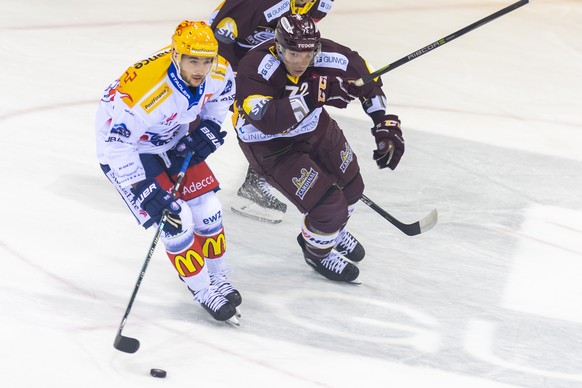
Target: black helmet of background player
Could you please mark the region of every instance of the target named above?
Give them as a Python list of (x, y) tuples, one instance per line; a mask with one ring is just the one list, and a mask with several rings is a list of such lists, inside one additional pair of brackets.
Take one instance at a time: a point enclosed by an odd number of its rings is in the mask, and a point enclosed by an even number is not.
[(310, 59), (305, 67), (312, 65), (314, 59), (320, 51), (321, 47), (320, 39), (321, 39), (320, 33), (314, 21), (309, 15), (292, 14), (290, 15), (281, 17), (278, 22), (275, 32), (275, 40), (277, 53), (281, 61), (285, 64), (287, 68), (300, 65), (294, 61), (293, 54), (297, 53), (297, 60), (304, 59), (302, 60)]

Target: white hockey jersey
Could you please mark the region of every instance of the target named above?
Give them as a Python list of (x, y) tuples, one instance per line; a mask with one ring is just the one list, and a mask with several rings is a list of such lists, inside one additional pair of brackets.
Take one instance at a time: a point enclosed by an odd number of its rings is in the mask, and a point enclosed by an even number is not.
[(203, 120), (209, 119), (222, 124), (234, 99), (235, 91), (235, 81), (232, 69), (228, 62), (220, 56), (205, 80), (193, 93), (183, 81), (171, 59), (171, 48), (165, 49), (131, 66), (122, 76), (106, 89), (99, 105), (96, 120), (97, 154), (99, 163), (110, 166), (120, 187), (125, 187), (145, 179), (145, 171), (139, 157), (139, 153), (161, 154), (173, 147), (188, 132), (188, 124), (199, 117)]

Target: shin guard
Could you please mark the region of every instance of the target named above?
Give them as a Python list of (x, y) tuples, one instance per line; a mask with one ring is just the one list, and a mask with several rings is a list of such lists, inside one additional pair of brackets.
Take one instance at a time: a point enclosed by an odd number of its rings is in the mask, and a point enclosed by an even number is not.
[(198, 291), (207, 287), (210, 283), (207, 267), (205, 265), (205, 258), (202, 252), (201, 239), (195, 236), (194, 240), (190, 246), (183, 251), (175, 253), (167, 251), (167, 254), (173, 266), (174, 266), (180, 277), (188, 286), (193, 291)]
[(220, 272), (224, 269), (225, 265), (226, 242), (225, 238), (224, 227), (214, 235), (206, 236), (196, 234), (195, 239), (200, 241), (201, 251), (207, 261), (209, 272), (214, 273)]

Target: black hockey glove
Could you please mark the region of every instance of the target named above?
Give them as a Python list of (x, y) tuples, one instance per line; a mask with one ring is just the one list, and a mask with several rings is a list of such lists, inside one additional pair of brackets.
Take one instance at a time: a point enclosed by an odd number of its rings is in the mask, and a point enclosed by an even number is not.
[(312, 77), (309, 81), (309, 89), (308, 104), (311, 104), (310, 108), (313, 109), (327, 105), (333, 106), (339, 108), (346, 108), (351, 101), (357, 98), (360, 92), (359, 88), (340, 77), (312, 75)]
[(373, 157), (380, 169), (388, 167), (393, 170), (396, 168), (405, 150), (405, 146), (398, 116), (394, 115), (385, 115), (371, 130), (376, 142), (378, 148), (373, 153)]
[(163, 230), (170, 234), (178, 234), (182, 229), (182, 223), (179, 214), (181, 210), (181, 206), (175, 202), (171, 194), (164, 190), (159, 184), (155, 178), (149, 178), (137, 183), (135, 188), (130, 189), (135, 196), (135, 201), (138, 206), (147, 212), (151, 219), (157, 223), (161, 221), (163, 210), (167, 208), (169, 212), (164, 225)]
[(204, 160), (219, 147), (224, 143), (224, 138), (228, 133), (225, 131), (220, 131), (220, 125), (211, 120), (203, 120), (198, 127), (189, 134), (180, 139), (176, 145), (175, 150), (177, 154), (183, 157), (189, 152), (193, 152), (192, 160), (194, 164), (198, 164)]

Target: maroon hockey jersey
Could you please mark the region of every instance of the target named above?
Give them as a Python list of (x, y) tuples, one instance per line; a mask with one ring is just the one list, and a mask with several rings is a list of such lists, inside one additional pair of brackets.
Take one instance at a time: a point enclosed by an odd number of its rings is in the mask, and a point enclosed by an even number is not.
[(251, 48), (274, 37), (274, 31), (280, 17), (294, 13), (307, 14), (317, 21), (325, 17), (332, 7), (334, 0), (318, 0), (313, 3), (309, 3), (300, 8), (294, 7), (294, 1), (288, 0), (224, 0), (214, 12), (210, 19), (211, 26), (219, 43), (219, 54), (228, 60), (235, 71), (240, 60)]
[[(314, 62), (300, 78), (292, 77), (288, 74), (284, 65), (276, 55), (274, 40), (261, 44), (251, 51), (241, 60), (236, 78), (237, 88), (233, 123), (240, 140), (245, 143), (264, 142), (279, 138), (303, 137), (316, 130), (323, 130), (331, 120), (325, 108), (307, 109), (308, 80), (313, 76), (322, 75), (330, 77), (339, 76), (348, 80), (355, 80), (371, 72), (364, 59), (356, 52), (331, 40), (321, 38), (321, 52), (314, 58)], [(361, 103), (367, 114), (374, 116), (384, 116), (386, 109), (386, 101), (382, 86), (381, 80), (377, 79), (361, 87)]]

